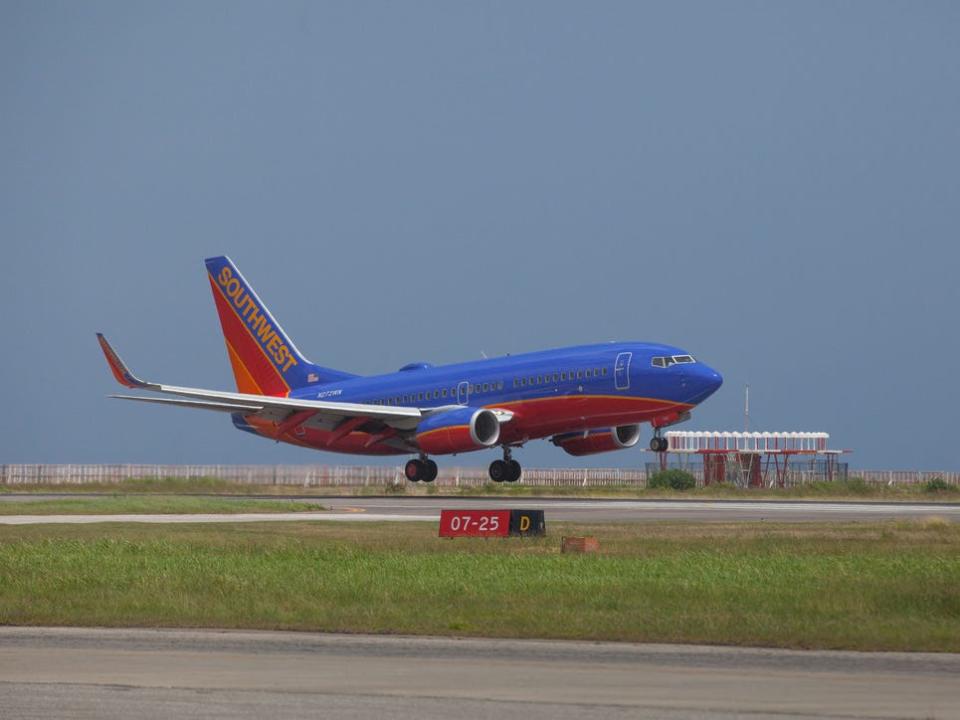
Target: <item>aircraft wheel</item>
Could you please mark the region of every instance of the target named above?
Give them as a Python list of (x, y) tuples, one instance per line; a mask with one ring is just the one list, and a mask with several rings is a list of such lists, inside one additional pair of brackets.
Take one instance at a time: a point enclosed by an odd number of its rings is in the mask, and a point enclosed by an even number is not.
[(489, 476), (494, 482), (501, 483), (508, 479), (508, 470), (507, 463), (502, 460), (494, 460), (489, 467)]
[(425, 475), (426, 469), (423, 462), (418, 459), (412, 459), (405, 464), (404, 473), (407, 480), (413, 482), (417, 482)]
[(665, 437), (661, 437), (660, 440), (660, 452), (666, 452), (668, 448), (668, 441)]
[(656, 452), (660, 452), (660, 439), (657, 435), (651, 438), (649, 445), (650, 450)]
[(438, 474), (438, 467), (436, 462), (431, 459), (423, 461), (424, 469), (424, 473), (421, 479), (425, 482), (433, 482), (436, 478)]
[(522, 469), (519, 462), (512, 459), (506, 462), (508, 471), (507, 482), (515, 482), (519, 480), (522, 473)]

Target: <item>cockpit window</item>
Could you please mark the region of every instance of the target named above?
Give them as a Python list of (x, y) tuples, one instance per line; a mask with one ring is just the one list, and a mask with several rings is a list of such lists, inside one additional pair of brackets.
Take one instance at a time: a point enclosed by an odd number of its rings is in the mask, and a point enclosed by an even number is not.
[(677, 356), (656, 356), (651, 359), (651, 363), (653, 367), (667, 368), (674, 364), (688, 364), (697, 362), (691, 355), (679, 355)]

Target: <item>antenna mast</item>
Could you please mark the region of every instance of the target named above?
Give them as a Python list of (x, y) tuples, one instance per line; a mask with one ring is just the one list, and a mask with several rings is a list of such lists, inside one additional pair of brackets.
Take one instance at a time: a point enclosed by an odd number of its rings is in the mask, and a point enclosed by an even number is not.
[(745, 395), (744, 418), (744, 432), (749, 432), (750, 423), (749, 416), (749, 392), (750, 388), (749, 384), (746, 384), (745, 389)]

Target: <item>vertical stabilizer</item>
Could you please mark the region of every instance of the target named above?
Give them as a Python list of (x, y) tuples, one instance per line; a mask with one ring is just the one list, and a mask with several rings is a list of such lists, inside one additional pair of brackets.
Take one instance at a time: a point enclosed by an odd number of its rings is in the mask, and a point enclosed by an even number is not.
[(319, 384), (348, 378), (352, 375), (317, 366), (303, 356), (230, 259), (226, 255), (205, 259), (207, 270), (228, 353), (239, 392), (285, 397), (292, 390), (313, 384)]

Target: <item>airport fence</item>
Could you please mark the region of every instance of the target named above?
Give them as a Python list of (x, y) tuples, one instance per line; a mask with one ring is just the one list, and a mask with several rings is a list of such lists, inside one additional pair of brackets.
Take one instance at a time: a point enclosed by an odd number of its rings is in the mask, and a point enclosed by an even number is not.
[(912, 485), (923, 484), (936, 479), (940, 479), (951, 485), (960, 485), (960, 472), (938, 471), (868, 470), (851, 470), (851, 477), (857, 477), (871, 484), (900, 485)]
[[(68, 464), (56, 465), (34, 464), (0, 465), (0, 484), (7, 486), (28, 485), (59, 485), (114, 484), (130, 479), (158, 480), (167, 478), (184, 479), (214, 478), (236, 484), (314, 487), (356, 487), (398, 484), (405, 482), (402, 466), (262, 465), (153, 465), (131, 464)], [(550, 487), (616, 487), (625, 486), (644, 487), (647, 473), (642, 469), (569, 469), (524, 468), (523, 484)], [(441, 466), (435, 486), (474, 487), (490, 482), (486, 467), (457, 467)]]
[[(398, 485), (404, 482), (402, 466), (296, 465), (162, 465), (130, 464), (0, 464), (0, 485), (10, 487), (21, 485), (59, 485), (114, 484), (130, 479), (189, 479), (214, 478), (235, 484), (315, 487), (352, 487)], [(659, 468), (652, 464), (645, 468), (524, 468), (522, 483), (529, 486), (550, 487), (645, 487), (648, 475)], [(922, 484), (937, 477), (950, 484), (960, 486), (960, 472), (939, 471), (850, 470), (839, 477), (861, 478), (869, 484), (902, 485)], [(442, 465), (435, 485), (442, 487), (479, 487), (489, 482), (486, 467), (454, 467)], [(791, 475), (791, 485), (823, 479), (820, 473), (805, 472), (799, 467)], [(703, 465), (684, 464), (683, 468), (692, 473), (699, 484), (703, 484)]]

